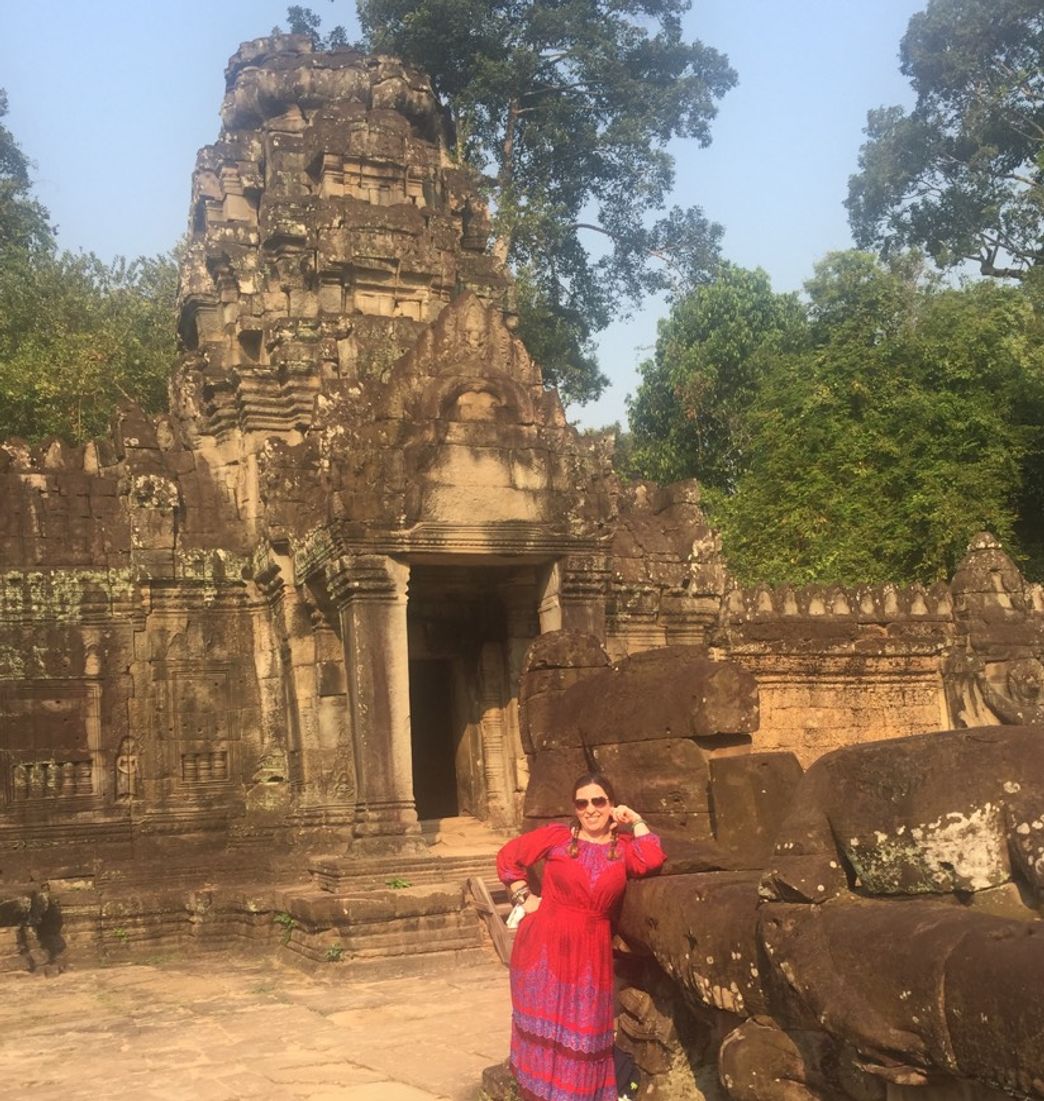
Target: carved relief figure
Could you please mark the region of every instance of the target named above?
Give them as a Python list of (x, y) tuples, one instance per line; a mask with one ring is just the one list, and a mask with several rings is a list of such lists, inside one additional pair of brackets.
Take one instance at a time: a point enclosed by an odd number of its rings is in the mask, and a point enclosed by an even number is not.
[(130, 801), (139, 795), (139, 754), (136, 740), (128, 735), (121, 742), (115, 760), (115, 796), (118, 801)]

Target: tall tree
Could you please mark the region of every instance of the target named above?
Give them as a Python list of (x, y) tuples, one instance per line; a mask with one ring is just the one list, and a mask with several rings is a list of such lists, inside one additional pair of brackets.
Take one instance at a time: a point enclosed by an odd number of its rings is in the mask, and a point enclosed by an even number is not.
[[(101, 432), (118, 402), (128, 397), (152, 411), (165, 407), (167, 382), (174, 360), (174, 302), (176, 290), (176, 265), (169, 255), (107, 264), (90, 254), (58, 251), (48, 212), (31, 193), (30, 164), (10, 131), (0, 124), (0, 438), (17, 435), (34, 441), (53, 435), (79, 441)], [(0, 118), (7, 110), (6, 96), (0, 91)]]
[(674, 209), (650, 224), (649, 216), (664, 209), (675, 178), (669, 140), (680, 136), (707, 145), (717, 101), (737, 80), (722, 53), (682, 37), (681, 22), (688, 0), (568, 0), (550, 5), (529, 0), (358, 0), (359, 15), (369, 48), (396, 54), (427, 71), (453, 114), (457, 155), (481, 173), (494, 214), (494, 252), (523, 276), (521, 333), (530, 343), (537, 341), (546, 373), (572, 401), (595, 397), (605, 382), (595, 366), (590, 338), (609, 323), (623, 303), (638, 301), (645, 293), (704, 279), (716, 262), (721, 231), (697, 209)]
[[(35, 252), (53, 247), (53, 231), (47, 211), (31, 194), (30, 163), (9, 129), (0, 121), (0, 254)], [(7, 115), (9, 108), (7, 94), (4, 89), (0, 89), (0, 120)]]
[(150, 412), (166, 408), (168, 380), (175, 360), (174, 321), (177, 269), (170, 255), (106, 264), (89, 253), (56, 252), (30, 258), (5, 258), (0, 264), (0, 438), (17, 435), (33, 441), (53, 436), (79, 442), (103, 432), (117, 404), (131, 399)]
[(292, 34), (304, 35), (310, 38), (317, 49), (328, 50), (344, 47), (351, 45), (344, 25), (335, 25), (325, 36), (320, 33), (321, 17), (311, 9), (300, 5), (290, 5), (287, 10), (288, 31)]
[(929, 0), (925, 11), (912, 16), (900, 48), (901, 71), (910, 78), (918, 100), (909, 114), (898, 106), (870, 111), (857, 174), (851, 176), (846, 204), (855, 240), (861, 247), (882, 249), (923, 248), (941, 267), (974, 260), (984, 275), (1021, 278), (1044, 259), (1044, 8), (1039, 0)]

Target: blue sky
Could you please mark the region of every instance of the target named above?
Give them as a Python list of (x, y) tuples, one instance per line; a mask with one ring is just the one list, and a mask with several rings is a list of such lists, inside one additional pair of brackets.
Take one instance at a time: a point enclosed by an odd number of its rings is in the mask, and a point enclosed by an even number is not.
[[(36, 165), (36, 190), (58, 224), (62, 246), (91, 250), (106, 258), (157, 253), (171, 248), (186, 227), (191, 172), (197, 148), (217, 138), (225, 62), (240, 42), (266, 33), (285, 19), (286, 3), (257, 0), (179, 0), (178, 4), (132, 0), (34, 0), (30, 3), (0, 0), (0, 86), (8, 90), (11, 111), (5, 121)], [(911, 101), (910, 89), (898, 70), (897, 47), (911, 14), (924, 8), (922, 0), (694, 0), (685, 31), (728, 54), (740, 84), (722, 100), (709, 149), (678, 143), (675, 203), (697, 204), (725, 227), (724, 252), (736, 263), (766, 268), (777, 290), (799, 289), (823, 254), (852, 245), (843, 206), (848, 176), (855, 170), (868, 108)], [(624, 396), (636, 388), (638, 363), (650, 354), (664, 303), (650, 300), (641, 310), (609, 327), (600, 340), (602, 366), (613, 382), (604, 398), (569, 415), (584, 426), (626, 419)], [(356, 26), (352, 0), (312, 0), (325, 25)]]

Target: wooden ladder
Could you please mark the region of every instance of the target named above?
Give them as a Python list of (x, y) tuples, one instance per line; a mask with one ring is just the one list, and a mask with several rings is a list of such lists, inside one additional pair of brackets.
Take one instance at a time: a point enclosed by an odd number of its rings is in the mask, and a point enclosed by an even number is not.
[(467, 883), (476, 909), (486, 925), (499, 958), (505, 966), (509, 966), (515, 932), (506, 926), (502, 910), (504, 906), (510, 907), (509, 903), (496, 904), (484, 879), (472, 876), (468, 878)]

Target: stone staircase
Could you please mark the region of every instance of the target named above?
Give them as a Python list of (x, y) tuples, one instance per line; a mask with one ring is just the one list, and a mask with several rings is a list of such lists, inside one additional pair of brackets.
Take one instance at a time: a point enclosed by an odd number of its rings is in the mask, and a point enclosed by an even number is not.
[(309, 867), (313, 887), (287, 898), (287, 912), (296, 923), (286, 946), (315, 962), (333, 950), (327, 944), (334, 930), (341, 958), (354, 962), (414, 959), (447, 953), (488, 955), (488, 947), (497, 930), (490, 931), (491, 917), (476, 906), (469, 883), (479, 881), (483, 898), (492, 899), (499, 923), (510, 909), (506, 892), (496, 877), (495, 856), (506, 837), (468, 816), (422, 822), (422, 835), (430, 854), (367, 858), (337, 857), (313, 859)]

